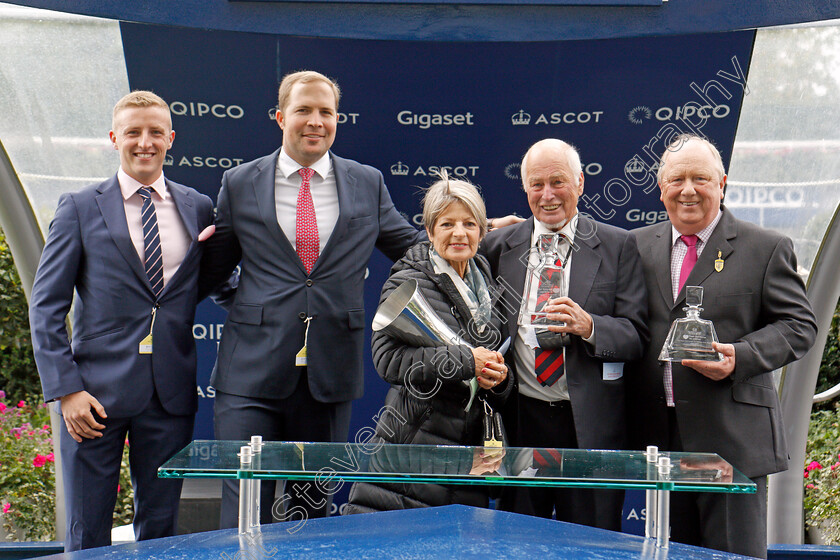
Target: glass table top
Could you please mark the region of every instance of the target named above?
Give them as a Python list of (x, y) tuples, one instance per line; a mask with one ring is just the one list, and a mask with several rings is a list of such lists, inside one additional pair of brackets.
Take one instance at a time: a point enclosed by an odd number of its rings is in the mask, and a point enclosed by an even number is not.
[(578, 487), (748, 493), (755, 493), (755, 484), (716, 454), (677, 452), (661, 452), (660, 457), (669, 457), (673, 466), (667, 474), (660, 474), (656, 466), (648, 463), (644, 451), (627, 451), (533, 448), (340, 443), (266, 442), (260, 453), (254, 456), (251, 465), (241, 465), (238, 454), (245, 441), (196, 440), (161, 466), (158, 472), (160, 478), (208, 478), (313, 480), (319, 483), (345, 481), (498, 485), (515, 486)]

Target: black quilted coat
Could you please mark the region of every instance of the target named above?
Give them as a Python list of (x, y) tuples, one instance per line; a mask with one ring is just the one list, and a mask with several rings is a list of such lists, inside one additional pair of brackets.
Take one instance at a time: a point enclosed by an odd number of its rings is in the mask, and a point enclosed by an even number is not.
[[(475, 366), (472, 352), (466, 346), (444, 345), (433, 347), (414, 347), (408, 346), (383, 333), (373, 333), (372, 342), (373, 362), (380, 376), (391, 385), (384, 404), (395, 409), (398, 414), (382, 413), (372, 443), (378, 442), (447, 445), (480, 445), (482, 441), (482, 418), (485, 410), (479, 398), (484, 398), (494, 410), (499, 410), (513, 387), (510, 369), (507, 379), (492, 391), (480, 389), (469, 412), (464, 411), (470, 393), (463, 382), (475, 376)], [(411, 247), (404, 257), (394, 265), (381, 293), (380, 302), (402, 283), (411, 279), (417, 280), (419, 289), (441, 319), (452, 329), (473, 345), (496, 349), (501, 343), (501, 321), (495, 311), (490, 325), (480, 335), (467, 327), (471, 313), (450, 277), (446, 274), (436, 275), (429, 259), (429, 241)], [(352, 487), (346, 513), (356, 513), (455, 504), (486, 506), (488, 502), (487, 490), (479, 486), (458, 486), (426, 484), (357, 483)], [(490, 287), (492, 282), (487, 261), (477, 254), (474, 261)], [(453, 461), (448, 468), (456, 468), (465, 473), (469, 471), (472, 457), (463, 457), (461, 461)], [(419, 463), (421, 458), (412, 456), (411, 461)], [(434, 394), (427, 398), (420, 398), (424, 394)]]

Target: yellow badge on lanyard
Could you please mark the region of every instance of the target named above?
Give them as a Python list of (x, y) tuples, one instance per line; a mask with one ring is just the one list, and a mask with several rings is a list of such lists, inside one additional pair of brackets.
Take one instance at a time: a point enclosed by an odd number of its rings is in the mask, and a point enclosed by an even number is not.
[(149, 334), (140, 341), (139, 346), (139, 354), (153, 354), (153, 328), (156, 316), (156, 311), (158, 307), (156, 303), (154, 308), (153, 306), (152, 312), (150, 330)]
[(719, 273), (723, 270), (724, 266), (724, 261), (721, 257), (722, 253), (719, 249), (718, 253), (718, 257), (715, 261), (714, 263), (714, 267), (715, 271)]
[(309, 328), (312, 317), (308, 317), (305, 319), (306, 327), (304, 344), (295, 357), (295, 367), (303, 367), (307, 366), (307, 355), (308, 333)]

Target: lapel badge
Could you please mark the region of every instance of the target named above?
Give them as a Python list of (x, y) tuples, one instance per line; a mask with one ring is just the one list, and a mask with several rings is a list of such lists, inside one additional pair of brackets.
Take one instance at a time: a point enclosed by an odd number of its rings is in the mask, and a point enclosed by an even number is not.
[(722, 252), (718, 249), (718, 257), (715, 261), (714, 263), (714, 267), (715, 271), (719, 273), (723, 270), (724, 266), (724, 260), (720, 257), (722, 256)]

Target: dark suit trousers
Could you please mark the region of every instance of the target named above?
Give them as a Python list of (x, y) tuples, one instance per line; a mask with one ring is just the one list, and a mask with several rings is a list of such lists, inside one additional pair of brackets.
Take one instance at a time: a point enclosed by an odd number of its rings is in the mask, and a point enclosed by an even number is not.
[[(293, 394), (286, 399), (264, 399), (240, 396), (217, 392), (214, 407), (215, 438), (221, 440), (250, 440), (251, 435), (261, 435), (264, 441), (282, 441), (347, 442), (352, 402), (328, 403), (317, 402), (311, 395), (305, 375), (301, 375), (299, 383)], [(310, 518), (327, 517), (332, 498), (318, 489), (313, 482), (298, 481), (285, 484), (284, 493), (275, 500), (276, 482), (263, 480), (261, 484), (260, 522), (265, 524), (280, 521), (300, 522)], [(233, 528), (238, 526), (239, 482), (234, 480), (224, 480), (223, 485), (220, 528)]]
[[(620, 530), (621, 512), (624, 492), (611, 490), (540, 488), (530, 489), (516, 489), (504, 492), (501, 509), (535, 516), (614, 530)], [(518, 405), (514, 407), (516, 418), (512, 424), (514, 432), (511, 442), (514, 447), (578, 448), (571, 406), (568, 401), (560, 401), (552, 404), (520, 395), (517, 395)]]
[[(675, 492), (671, 492), (671, 539), (676, 542), (701, 546), (712, 549), (761, 558), (767, 558), (766, 522), (767, 518), (767, 476), (751, 479), (757, 485), (757, 494)], [(673, 408), (669, 408), (670, 451), (683, 451)]]
[(123, 449), (127, 436), (129, 443), (129, 457), (134, 494), (135, 516), (133, 524), (136, 540), (143, 540), (175, 535), (182, 481), (174, 479), (158, 479), (156, 470), (167, 460), (190, 442), (193, 430), (194, 415), (178, 416), (166, 413), (155, 394), (146, 409), (135, 417), (101, 419), (94, 415), (105, 427), (102, 438), (84, 439), (80, 444), (73, 440), (65, 428), (61, 430), (61, 451), (67, 512), (67, 526), (64, 550), (70, 551), (111, 545), (111, 530)]

